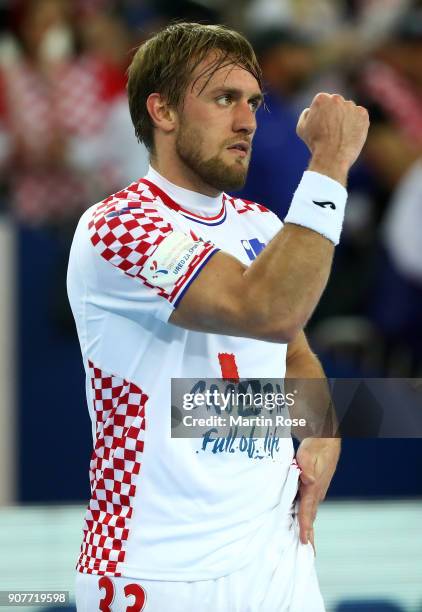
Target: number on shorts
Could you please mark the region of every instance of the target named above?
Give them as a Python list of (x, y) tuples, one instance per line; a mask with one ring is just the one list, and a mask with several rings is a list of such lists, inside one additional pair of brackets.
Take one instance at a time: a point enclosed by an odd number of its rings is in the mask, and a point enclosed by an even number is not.
[(126, 612), (141, 612), (144, 608), (146, 601), (146, 593), (144, 589), (138, 584), (133, 583), (125, 586), (124, 589), (125, 597), (127, 598), (131, 596), (135, 597), (134, 603), (126, 608)]
[[(143, 612), (146, 601), (146, 592), (139, 584), (134, 583), (128, 584), (124, 587), (124, 593), (126, 598), (133, 597), (135, 598), (134, 603), (126, 607), (126, 612)], [(104, 576), (100, 578), (98, 585), (100, 589), (104, 589), (105, 593), (103, 599), (100, 600), (99, 607), (100, 612), (111, 612), (110, 606), (114, 600), (115, 592), (115, 587), (113, 581), (108, 577)]]
[(99, 608), (100, 612), (111, 612), (110, 606), (113, 601), (114, 597), (115, 590), (114, 589), (114, 585), (111, 579), (106, 576), (102, 576), (99, 580), (98, 584), (100, 589), (104, 589), (105, 593), (104, 598), (100, 600), (99, 604)]

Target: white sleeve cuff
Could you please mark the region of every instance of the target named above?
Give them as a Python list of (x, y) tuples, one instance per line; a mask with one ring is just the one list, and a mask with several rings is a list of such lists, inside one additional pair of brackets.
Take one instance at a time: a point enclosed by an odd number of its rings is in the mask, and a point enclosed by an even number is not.
[(308, 228), (324, 236), (336, 245), (339, 243), (343, 222), (348, 193), (341, 184), (327, 176), (311, 171), (306, 171), (295, 193), (289, 210), (284, 223), (291, 223)]

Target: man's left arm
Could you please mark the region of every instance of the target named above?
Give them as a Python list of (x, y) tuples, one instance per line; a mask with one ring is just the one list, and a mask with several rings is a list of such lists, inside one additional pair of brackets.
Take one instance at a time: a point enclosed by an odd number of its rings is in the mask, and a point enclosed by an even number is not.
[[(341, 442), (339, 438), (315, 437), (306, 437), (302, 439), (298, 436), (301, 442), (296, 454), (296, 459), (301, 470), (299, 489), (299, 513), (300, 541), (305, 544), (310, 541), (314, 547), (314, 530), (313, 526), (316, 516), (319, 503), (324, 499), (336, 468), (340, 453)], [(305, 335), (303, 331), (288, 345), (286, 379), (291, 378), (304, 380), (303, 386), (306, 390), (306, 380), (313, 379), (322, 379), (320, 384), (315, 381), (307, 384), (317, 395), (314, 408), (306, 402), (307, 406), (306, 410), (307, 416), (321, 422), (326, 416), (331, 417), (332, 406), (325, 375), (322, 367), (316, 355), (311, 351)], [(320, 410), (324, 410), (324, 415), (318, 414)], [(316, 414), (311, 414), (313, 409)], [(328, 422), (333, 422), (330, 417)]]

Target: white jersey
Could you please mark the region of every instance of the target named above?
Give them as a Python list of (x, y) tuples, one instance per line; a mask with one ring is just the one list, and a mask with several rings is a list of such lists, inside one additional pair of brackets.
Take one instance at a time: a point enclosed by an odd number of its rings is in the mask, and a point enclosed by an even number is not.
[(85, 519), (84, 537), (77, 567), (79, 572), (157, 580), (202, 580), (227, 575), (247, 563), (254, 554), (256, 538), (279, 502), (293, 456), (292, 439), (255, 440), (250, 444), (205, 444), (204, 439), (171, 439), (170, 378), (280, 378), (284, 377), (287, 346), (258, 340), (189, 331), (168, 323), (169, 317), (200, 270), (220, 248), (248, 266), (282, 226), (278, 218), (263, 206), (226, 196), (212, 198), (178, 188), (150, 169), (146, 177), (87, 210), (78, 224), (71, 250), (68, 274), (68, 292), (80, 342), (86, 374), (86, 393), (92, 424), (94, 447), (90, 467), (91, 497)]

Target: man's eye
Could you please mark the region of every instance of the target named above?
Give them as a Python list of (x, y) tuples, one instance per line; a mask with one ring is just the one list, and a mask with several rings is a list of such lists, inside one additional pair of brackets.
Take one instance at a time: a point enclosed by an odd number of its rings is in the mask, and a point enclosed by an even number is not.
[(228, 106), (232, 101), (232, 96), (231, 96), (228, 94), (218, 97), (216, 102), (222, 106)]
[(257, 111), (260, 105), (260, 104), (258, 100), (251, 100), (249, 103), (250, 108), (253, 112)]

